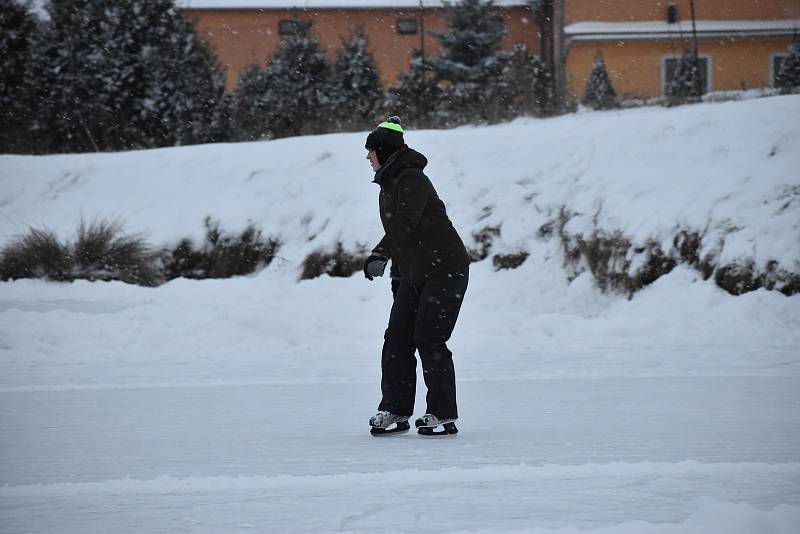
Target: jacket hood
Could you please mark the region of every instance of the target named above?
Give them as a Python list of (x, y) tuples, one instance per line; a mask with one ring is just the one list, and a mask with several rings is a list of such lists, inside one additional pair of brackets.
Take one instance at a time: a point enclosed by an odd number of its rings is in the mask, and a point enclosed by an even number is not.
[(402, 170), (408, 168), (415, 168), (423, 171), (428, 162), (427, 158), (419, 152), (405, 145), (389, 157), (389, 159), (376, 171), (374, 181), (380, 185), (390, 180)]

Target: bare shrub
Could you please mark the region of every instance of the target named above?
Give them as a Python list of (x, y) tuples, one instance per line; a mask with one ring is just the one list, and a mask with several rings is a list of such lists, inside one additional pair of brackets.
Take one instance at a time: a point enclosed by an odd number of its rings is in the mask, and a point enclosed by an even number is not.
[(333, 251), (319, 250), (313, 252), (306, 257), (303, 263), (303, 270), (301, 276), (301, 280), (316, 278), (324, 274), (334, 277), (348, 277), (362, 269), (365, 260), (367, 256), (363, 247), (360, 247), (358, 251), (354, 253), (344, 250), (342, 243), (339, 241)]
[(715, 272), (714, 279), (718, 286), (724, 289), (734, 295), (740, 295), (744, 293), (758, 289), (760, 285), (752, 262), (746, 262), (744, 263), (735, 263), (719, 267)]
[(777, 261), (769, 261), (763, 271), (759, 272), (752, 260), (744, 260), (739, 262), (735, 262), (718, 267), (714, 274), (714, 279), (717, 285), (733, 295), (739, 295), (762, 288), (770, 290), (777, 290), (788, 296), (800, 293), (800, 276), (780, 268)]
[[(636, 271), (629, 276), (627, 292), (631, 295), (636, 291), (654, 282), (662, 276), (669, 273), (678, 265), (678, 261), (670, 254), (665, 254), (658, 243), (654, 241), (648, 241), (644, 247), (637, 248), (636, 252), (640, 254), (644, 254), (644, 261)], [(627, 270), (630, 271), (630, 265)]]
[(72, 281), (77, 279), (96, 280), (116, 280), (148, 286), (158, 285), (161, 278), (154, 264), (155, 257), (141, 237), (125, 235), (122, 226), (117, 223), (106, 221), (97, 221), (88, 225), (81, 220), (76, 242), (60, 242), (54, 233), (48, 230), (30, 229), (28, 233), (5, 247), (1, 252), (0, 269), (4, 280), (24, 278), (43, 278), (56, 281)]
[(44, 278), (56, 281), (65, 281), (70, 279), (72, 260), (68, 246), (61, 243), (53, 232), (46, 229), (30, 228), (27, 234), (23, 235), (4, 247), (0, 253), (0, 279), (7, 280), (30, 278)]
[(558, 238), (562, 249), (567, 278), (571, 281), (587, 269), (591, 272), (598, 287), (604, 291), (616, 291), (629, 296), (672, 271), (678, 264), (685, 264), (697, 270), (705, 280), (712, 278), (718, 286), (734, 295), (738, 295), (761, 288), (779, 291), (788, 296), (800, 293), (800, 275), (781, 268), (776, 261), (768, 262), (764, 268), (758, 269), (752, 259), (720, 265), (719, 259), (725, 242), (721, 240), (705, 246), (706, 253), (702, 255), (704, 234), (693, 229), (680, 229), (672, 240), (672, 248), (666, 252), (657, 241), (649, 240), (642, 245), (635, 245), (619, 231), (609, 233), (596, 229), (588, 236), (567, 233), (566, 225), (574, 215), (563, 206), (558, 215), (538, 229), (537, 236), (542, 239)]
[(473, 239), (477, 246), (474, 248), (469, 248), (468, 251), (471, 261), (474, 262), (481, 261), (487, 258), (491, 249), (493, 240), (501, 235), (501, 231), (499, 226), (488, 226), (472, 234)]
[(713, 274), (716, 267), (717, 259), (721, 246), (715, 247), (701, 259), (700, 252), (702, 245), (703, 235), (699, 232), (691, 230), (680, 230), (673, 239), (673, 254), (678, 262), (687, 264), (700, 272), (704, 280), (708, 280)]
[(92, 280), (119, 280), (124, 282), (148, 286), (158, 285), (161, 281), (161, 276), (154, 264), (155, 256), (141, 236), (124, 235), (122, 224), (115, 222), (98, 220), (90, 224), (81, 221), (76, 242), (72, 246), (72, 278)]
[(582, 272), (580, 264), (585, 264), (593, 276), (598, 287), (603, 291), (614, 291), (625, 294), (629, 297), (645, 286), (654, 282), (663, 275), (672, 271), (678, 263), (672, 255), (665, 253), (657, 241), (649, 240), (642, 246), (635, 246), (618, 231), (609, 234), (601, 230), (596, 230), (588, 237), (579, 234), (571, 238), (565, 237), (567, 244), (563, 247), (568, 253), (567, 260), (571, 265), (572, 270), (577, 273)]
[(800, 294), (800, 275), (784, 271), (780, 285), (776, 284), (775, 288), (786, 296), (790, 296)]
[(261, 230), (250, 224), (240, 234), (227, 234), (221, 230), (218, 223), (207, 217), (205, 221), (206, 234), (204, 243), (196, 248), (191, 239), (182, 239), (175, 248), (163, 252), (164, 273), (167, 280), (180, 277), (196, 279), (217, 278), (224, 278), (249, 274), (268, 265), (273, 260), (280, 243), (277, 239), (263, 237)]
[(581, 233), (571, 237), (565, 233), (562, 226), (559, 232), (565, 256), (565, 265), (572, 273), (571, 280), (584, 271), (584, 265), (592, 274), (598, 287), (604, 292), (611, 291), (626, 294), (629, 298), (637, 291), (654, 282), (663, 275), (672, 271), (678, 263), (671, 253), (665, 253), (656, 241), (650, 240), (641, 246), (634, 246), (619, 230), (609, 234), (601, 230), (596, 230), (586, 238)]
[(629, 263), (626, 259), (627, 252), (631, 245), (629, 241), (623, 237), (619, 231), (608, 236), (602, 231), (595, 231), (590, 237), (584, 238), (581, 234), (575, 238), (582, 257), (586, 262), (599, 288), (604, 291), (612, 289), (626, 293), (630, 293), (630, 280), (627, 272)]
[(498, 254), (493, 257), (492, 261), (496, 271), (504, 269), (515, 269), (522, 265), (530, 254), (526, 251), (520, 251), (513, 254)]
[(567, 224), (576, 214), (570, 211), (562, 205), (557, 216), (540, 227), (536, 235), (541, 239), (547, 240), (553, 237), (558, 237), (564, 257), (563, 266), (568, 272), (567, 277), (569, 281), (573, 280), (583, 272), (580, 264), (582, 252), (576, 240), (567, 233), (565, 228)]
[(43, 278), (56, 281), (89, 280), (115, 280), (146, 286), (155, 286), (168, 280), (183, 276), (190, 278), (223, 278), (250, 273), (270, 263), (279, 245), (278, 240), (262, 238), (261, 231), (250, 225), (238, 235), (225, 234), (210, 219), (206, 219), (206, 242), (197, 250), (189, 239), (184, 239), (173, 249), (155, 253), (141, 236), (125, 234), (122, 225), (116, 222), (99, 220), (89, 224), (81, 221), (75, 242), (61, 243), (52, 231), (35, 229), (0, 250), (0, 277), (4, 280), (24, 278)]

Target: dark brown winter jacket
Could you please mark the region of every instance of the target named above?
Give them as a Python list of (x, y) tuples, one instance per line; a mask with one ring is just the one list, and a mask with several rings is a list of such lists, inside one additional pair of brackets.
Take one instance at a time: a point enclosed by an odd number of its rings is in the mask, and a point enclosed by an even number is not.
[(417, 287), (429, 279), (447, 279), (455, 273), (467, 273), (470, 260), (466, 248), (447, 215), (444, 204), (438, 196), (431, 182), (423, 171), (428, 162), (424, 155), (405, 146), (393, 154), (377, 172), (374, 180), (381, 188), (379, 199), (380, 215), (385, 234), (373, 251), (391, 259), (405, 282)]

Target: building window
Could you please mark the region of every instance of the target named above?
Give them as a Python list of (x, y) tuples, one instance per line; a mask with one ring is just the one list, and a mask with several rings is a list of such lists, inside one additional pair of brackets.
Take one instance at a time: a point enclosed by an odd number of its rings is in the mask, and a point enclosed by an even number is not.
[(775, 53), (770, 55), (770, 70), (769, 74), (770, 86), (774, 88), (782, 88), (788, 85), (783, 80), (779, 79), (779, 75), (783, 62), (788, 56), (788, 54), (782, 53)]
[(417, 19), (398, 19), (396, 22), (396, 29), (398, 34), (405, 35), (412, 35), (417, 33), (418, 29), (418, 23)]
[[(662, 63), (662, 94), (668, 96), (668, 88), (675, 78), (676, 70), (682, 56), (678, 55), (663, 56)], [(702, 94), (708, 93), (712, 86), (711, 71), (711, 55), (701, 54), (698, 57), (700, 72), (700, 82)]]
[(287, 36), (299, 34), (303, 29), (308, 27), (311, 23), (304, 23), (297, 19), (285, 19), (279, 21), (278, 26), (279, 34), (282, 36)]
[(667, 11), (667, 20), (668, 24), (674, 24), (678, 22), (678, 11), (677, 6), (673, 3), (668, 6)]

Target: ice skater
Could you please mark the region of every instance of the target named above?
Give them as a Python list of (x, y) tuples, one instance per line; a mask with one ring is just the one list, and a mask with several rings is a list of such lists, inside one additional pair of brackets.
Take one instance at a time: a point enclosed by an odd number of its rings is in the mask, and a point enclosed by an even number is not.
[(381, 384), (382, 395), (377, 414), (369, 420), (373, 436), (407, 432), (410, 427), (408, 420), (413, 414), (416, 389), (416, 365), (415, 350), (419, 353), (427, 392), (427, 409), (425, 414), (416, 420), (415, 425), (423, 435), (457, 434), (455, 422), (458, 417), (455, 374), (452, 354), (446, 344), (452, 333), (468, 286), (469, 254), (447, 215), (444, 204), (424, 171), (428, 159), (422, 154), (406, 146), (399, 117), (391, 117), (369, 134), (366, 141), (367, 157), (375, 173), (374, 182), (380, 186), (379, 211), (385, 234), (364, 263), (364, 274), (369, 280), (382, 276), (389, 260), (400, 279), (394, 283), (394, 298), (383, 346), (381, 364), (382, 375)]

